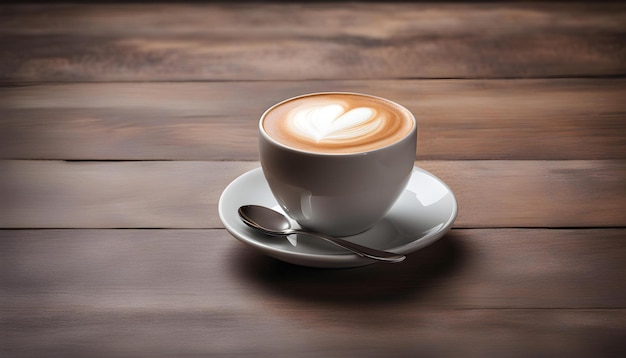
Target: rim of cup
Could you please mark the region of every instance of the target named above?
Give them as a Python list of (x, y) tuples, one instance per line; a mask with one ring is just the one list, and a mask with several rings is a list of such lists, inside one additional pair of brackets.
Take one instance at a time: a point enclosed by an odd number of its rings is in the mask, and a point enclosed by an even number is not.
[[(399, 103), (383, 97), (367, 94), (355, 92), (333, 91), (323, 91), (294, 96), (281, 101), (268, 108), (261, 116), (258, 123), (259, 127), (259, 131), (264, 138), (275, 145), (290, 151), (313, 156), (345, 156), (343, 157), (359, 156), (379, 151), (396, 145), (417, 132), (417, 121), (413, 113)], [(412, 121), (411, 129), (404, 136), (393, 142), (384, 146), (372, 149), (349, 153), (315, 152), (295, 148), (284, 144), (271, 137), (265, 130), (263, 124), (265, 118), (270, 111), (286, 103), (297, 99), (321, 95), (333, 95), (331, 94), (344, 95), (353, 95), (375, 99), (390, 103), (401, 111), (405, 112)]]

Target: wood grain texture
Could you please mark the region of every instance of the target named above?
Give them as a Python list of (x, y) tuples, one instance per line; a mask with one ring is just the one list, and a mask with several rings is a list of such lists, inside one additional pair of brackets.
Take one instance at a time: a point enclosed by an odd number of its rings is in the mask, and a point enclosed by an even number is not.
[(0, 81), (144, 81), (167, 80), (269, 80), (419, 78), (487, 78), (624, 75), (626, 71), (625, 33), (626, 9), (623, 4), (522, 4), (500, 3), (478, 4), (383, 4), (371, 3), (245, 4), (203, 4), (187, 5), (155, 4), (148, 7), (140, 5), (4, 5), (0, 15)]
[(271, 105), (294, 95), (322, 91), (348, 91), (374, 94), (391, 99), (405, 106), (414, 113), (419, 122), (417, 159), (626, 159), (626, 88), (622, 79), (546, 79), (542, 80), (424, 80), (252, 82), (57, 84), (10, 87), (0, 87), (0, 159), (36, 159), (209, 160), (258, 160), (257, 144), (258, 118)]
[(455, 230), (433, 245), (410, 255), (404, 263), (396, 265), (376, 265), (350, 270), (320, 270), (297, 267), (270, 259), (237, 242), (224, 230), (0, 230), (0, 346), (8, 356), (19, 357), (45, 351), (54, 356), (195, 356), (199, 355), (270, 356), (373, 356), (442, 355), (484, 356), (501, 355), (521, 357), (525, 354), (552, 356), (604, 356), (624, 352), (623, 333), (626, 328), (626, 291), (622, 283), (626, 278), (626, 242), (623, 229), (553, 230), (539, 229), (484, 229), (476, 230)]
[[(0, 195), (5, 203), (0, 208), (0, 227), (9, 228), (222, 228), (217, 213), (217, 204), (222, 191), (235, 177), (260, 165), (256, 162), (187, 162), (181, 161), (159, 162), (71, 162), (49, 161), (0, 161)], [(561, 227), (624, 226), (626, 222), (626, 161), (417, 161), (417, 165), (437, 175), (452, 188), (459, 202), (459, 213), (455, 226), (460, 227)]]
[[(12, 327), (4, 336), (7, 341), (2, 352), (14, 358), (39, 356), (42, 352), (48, 357), (179, 357), (323, 357), (373, 358), (426, 356), (431, 357), (453, 357), (460, 356), (474, 358), (506, 356), (511, 358), (542, 357), (582, 358), (591, 357), (611, 358), (624, 356), (623, 332), (626, 310), (620, 309), (598, 310), (554, 310), (536, 309), (514, 310), (437, 310), (413, 312), (394, 316), (398, 321), (367, 325), (352, 321), (345, 323), (334, 322), (330, 327), (312, 326), (298, 318), (255, 311), (250, 312), (182, 311), (150, 308), (136, 311), (117, 310), (104, 313), (65, 309), (33, 310), (10, 314), (5, 322), (10, 323)], [(327, 323), (327, 316), (307, 318), (312, 322)], [(347, 319), (345, 313), (338, 318)]]

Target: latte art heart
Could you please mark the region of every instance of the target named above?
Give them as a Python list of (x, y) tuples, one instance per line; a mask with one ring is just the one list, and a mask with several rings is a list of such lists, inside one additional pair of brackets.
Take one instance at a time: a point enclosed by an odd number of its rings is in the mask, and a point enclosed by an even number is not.
[(416, 129), (414, 118), (409, 111), (399, 105), (381, 98), (365, 95), (345, 93), (319, 93), (297, 97), (280, 103), (267, 110), (261, 120), (262, 131), (278, 143), (299, 151), (327, 154), (344, 154), (361, 153), (382, 148), (400, 141)]
[(360, 107), (348, 110), (338, 104), (328, 104), (326, 105), (316, 105), (297, 109), (291, 120), (294, 131), (302, 136), (315, 140), (317, 142), (324, 140), (346, 140), (361, 137), (369, 134), (375, 131), (381, 124), (381, 120), (376, 118), (376, 110), (366, 107)]

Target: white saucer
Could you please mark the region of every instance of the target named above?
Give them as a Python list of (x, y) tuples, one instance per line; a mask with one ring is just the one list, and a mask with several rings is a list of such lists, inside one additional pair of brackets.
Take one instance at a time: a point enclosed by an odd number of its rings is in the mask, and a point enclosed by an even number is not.
[[(453, 193), (445, 183), (427, 171), (414, 166), (411, 178), (404, 192), (384, 218), (370, 230), (346, 239), (368, 246), (397, 253), (408, 254), (429, 245), (445, 235), (452, 225), (457, 215), (457, 203)], [(280, 212), (284, 213), (273, 196), (264, 177), (261, 168), (256, 168), (238, 177), (227, 186), (220, 197), (218, 208), (220, 219), (230, 233), (237, 239), (259, 250), (263, 253), (280, 260), (294, 264), (314, 267), (333, 268), (356, 267), (371, 264), (377, 262), (359, 256), (321, 240), (302, 235), (292, 235), (288, 238), (267, 236), (248, 227), (240, 220), (237, 211), (240, 206), (250, 204), (266, 206)], [(299, 226), (292, 220), (293, 227)]]

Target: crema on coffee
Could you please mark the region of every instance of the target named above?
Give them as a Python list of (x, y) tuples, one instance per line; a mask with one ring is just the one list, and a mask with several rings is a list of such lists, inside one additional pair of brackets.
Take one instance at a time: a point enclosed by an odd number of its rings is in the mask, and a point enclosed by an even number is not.
[(401, 140), (413, 130), (415, 122), (411, 113), (403, 107), (381, 98), (366, 95), (347, 93), (319, 93), (294, 98), (280, 103), (269, 109), (263, 116), (261, 122), (262, 129), (270, 138), (283, 145), (298, 150), (317, 153), (332, 154), (347, 154), (369, 151), (384, 147)]

